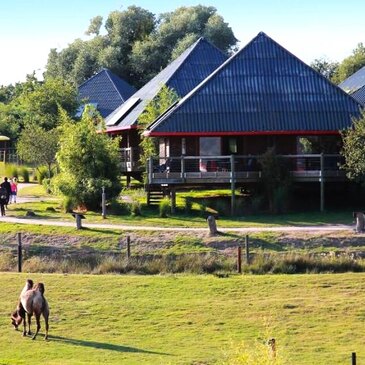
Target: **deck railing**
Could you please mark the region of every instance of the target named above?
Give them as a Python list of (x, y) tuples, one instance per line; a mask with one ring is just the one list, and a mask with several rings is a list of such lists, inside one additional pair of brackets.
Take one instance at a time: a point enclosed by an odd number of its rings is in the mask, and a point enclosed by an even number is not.
[[(201, 183), (227, 183), (233, 179), (237, 182), (253, 182), (257, 181), (261, 178), (262, 170), (258, 156), (253, 156), (249, 155), (243, 156), (232, 155), (230, 156), (186, 156), (162, 158), (150, 158), (147, 171), (148, 181), (151, 184), (169, 183), (174, 184)], [(313, 154), (309, 155), (280, 155), (295, 181), (318, 181), (323, 178), (335, 180), (343, 180), (345, 177), (345, 172), (339, 168), (343, 164), (342, 155), (326, 154)]]

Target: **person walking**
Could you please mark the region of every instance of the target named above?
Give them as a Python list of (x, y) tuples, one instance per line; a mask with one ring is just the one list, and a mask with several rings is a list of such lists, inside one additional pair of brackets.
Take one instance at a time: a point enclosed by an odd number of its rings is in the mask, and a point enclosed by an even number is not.
[(7, 192), (5, 187), (1, 186), (2, 184), (0, 186), (0, 214), (1, 216), (5, 216), (5, 206), (7, 199)]
[(10, 183), (11, 189), (11, 193), (10, 202), (12, 203), (16, 203), (17, 191), (17, 180), (14, 176)]
[(4, 188), (4, 190), (5, 188), (7, 193), (5, 207), (7, 208), (8, 203), (9, 205), (9, 201), (11, 194), (11, 187), (7, 177), (4, 177), (4, 181), (2, 182), (0, 186)]

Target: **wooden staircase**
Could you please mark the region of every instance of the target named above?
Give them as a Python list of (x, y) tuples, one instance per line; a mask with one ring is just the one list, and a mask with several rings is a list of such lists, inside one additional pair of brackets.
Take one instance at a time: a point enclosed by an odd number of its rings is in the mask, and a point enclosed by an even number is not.
[(158, 205), (163, 198), (167, 196), (169, 196), (169, 192), (167, 189), (160, 186), (155, 186), (153, 187), (149, 187), (147, 190), (147, 205), (149, 206), (154, 205)]

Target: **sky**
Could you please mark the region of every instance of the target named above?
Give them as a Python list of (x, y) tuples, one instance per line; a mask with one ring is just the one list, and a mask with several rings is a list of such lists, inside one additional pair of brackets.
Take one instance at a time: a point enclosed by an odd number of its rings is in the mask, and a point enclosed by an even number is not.
[(77, 38), (87, 39), (84, 33), (93, 17), (100, 15), (105, 19), (112, 10), (125, 10), (132, 5), (139, 6), (157, 15), (164, 12), (172, 11), (181, 6), (205, 5), (215, 7), (217, 11), (231, 27), (241, 47), (245, 45), (262, 30), (264, 32), (292, 53), (308, 64), (317, 58), (325, 57), (332, 61), (341, 61), (352, 53), (353, 49), (361, 42), (365, 43), (365, 24), (363, 17), (365, 10), (365, 0), (359, 0), (199, 0), (90, 0), (0, 0), (0, 86), (24, 81), (27, 74), (35, 72), (40, 78), (46, 64), (50, 48), (62, 49)]

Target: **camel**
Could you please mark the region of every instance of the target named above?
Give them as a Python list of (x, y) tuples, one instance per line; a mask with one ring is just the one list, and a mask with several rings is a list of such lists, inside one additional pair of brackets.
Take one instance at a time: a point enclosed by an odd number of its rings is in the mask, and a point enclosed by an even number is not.
[(38, 283), (37, 285), (26, 290), (27, 285), (24, 287), (20, 296), (20, 301), (18, 304), (17, 310), (13, 313), (12, 318), (13, 324), (19, 326), (23, 319), (23, 336), (26, 336), (27, 333), (26, 328), (26, 314), (28, 321), (28, 335), (31, 335), (30, 327), (31, 325), (31, 318), (34, 313), (36, 318), (37, 328), (35, 333), (32, 338), (34, 341), (41, 327), (40, 322), (40, 316), (43, 315), (45, 322), (46, 331), (44, 339), (47, 340), (48, 338), (48, 332), (49, 326), (48, 322), (49, 316), (49, 307), (47, 301), (44, 296), (45, 287), (43, 283)]
[(14, 327), (15, 330), (18, 330), (18, 328), (22, 321), (23, 317), (23, 316), (19, 314), (19, 311), (24, 312), (24, 309), (22, 308), (21, 301), (21, 296), (24, 295), (25, 292), (33, 288), (33, 280), (29, 279), (28, 278), (20, 294), (18, 302), (17, 309), (12, 313), (11, 317), (12, 323)]

